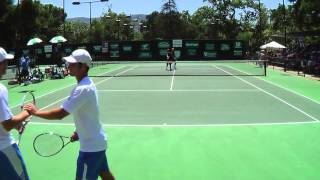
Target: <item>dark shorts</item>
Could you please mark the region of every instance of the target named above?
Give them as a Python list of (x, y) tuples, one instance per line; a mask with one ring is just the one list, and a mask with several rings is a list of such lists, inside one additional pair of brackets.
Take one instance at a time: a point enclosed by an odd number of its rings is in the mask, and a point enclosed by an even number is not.
[(29, 180), (29, 178), (26, 169), (25, 164), (22, 158), (21, 153), (17, 145), (15, 144), (14, 144), (0, 151), (0, 179), (3, 180)]
[(76, 173), (77, 179), (81, 179), (94, 180), (98, 179), (100, 173), (103, 172), (108, 172), (109, 168), (105, 151), (93, 152), (81, 152), (80, 150), (77, 162), (77, 171)]

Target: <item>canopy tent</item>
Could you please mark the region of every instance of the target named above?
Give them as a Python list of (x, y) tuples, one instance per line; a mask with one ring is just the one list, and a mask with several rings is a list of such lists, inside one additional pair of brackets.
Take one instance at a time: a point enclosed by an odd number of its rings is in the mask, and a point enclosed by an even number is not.
[(274, 41), (271, 42), (266, 44), (260, 47), (260, 49), (285, 49), (286, 47)]

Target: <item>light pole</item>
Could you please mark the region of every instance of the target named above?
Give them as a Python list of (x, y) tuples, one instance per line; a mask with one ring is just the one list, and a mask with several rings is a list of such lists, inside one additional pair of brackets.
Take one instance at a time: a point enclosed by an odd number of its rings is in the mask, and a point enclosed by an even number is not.
[(283, 1), (283, 9), (284, 13), (283, 11), (284, 15), (283, 19), (284, 18), (283, 20), (284, 22), (283, 21), (284, 25), (284, 34), (285, 42), (285, 46), (287, 46), (287, 36), (286, 27), (287, 29), (286, 24), (287, 26), (286, 21), (286, 9), (285, 5), (284, 0)]
[(21, 14), (20, 5), (20, 0), (18, 0), (17, 5), (17, 12), (18, 16), (17, 23), (17, 27), (18, 27), (16, 32), (17, 36), (16, 36), (19, 43), (14, 46), (18, 47), (18, 49), (20, 49), (21, 33), (20, 27), (21, 25), (21, 16), (20, 12)]
[(146, 28), (148, 27), (142, 23), (139, 23), (139, 31), (142, 33), (145, 29)]
[(124, 33), (126, 36), (126, 40), (130, 39), (129, 38), (129, 32), (128, 34), (129, 31), (128, 26), (129, 28), (129, 24), (125, 23), (123, 25), (125, 28), (125, 33)]
[(120, 24), (121, 20), (119, 19), (116, 20), (116, 21), (118, 25), (118, 38), (117, 38), (119, 42), (120, 40)]
[(91, 9), (92, 3), (101, 2), (106, 2), (109, 0), (97, 0), (95, 1), (84, 1), (86, 2), (74, 1), (72, 3), (73, 5), (88, 4), (90, 5), (90, 22), (89, 26), (90, 30), (89, 29), (90, 32), (90, 36), (91, 34), (91, 18), (92, 20), (91, 15)]
[(258, 0), (259, 2), (259, 37), (260, 35), (259, 40), (260, 42), (258, 43), (262, 43), (262, 17), (261, 6), (261, 2), (262, 1)]
[(66, 32), (65, 27), (65, 16), (64, 18), (65, 14), (65, 0), (63, 0), (63, 35), (65, 38), (65, 30)]

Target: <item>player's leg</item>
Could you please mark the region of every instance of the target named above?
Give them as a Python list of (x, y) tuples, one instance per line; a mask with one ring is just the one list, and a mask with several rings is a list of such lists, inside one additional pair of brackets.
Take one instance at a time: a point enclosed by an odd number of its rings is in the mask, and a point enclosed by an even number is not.
[(0, 151), (0, 166), (1, 172), (6, 172), (4, 173), (0, 173), (0, 179), (20, 179), (29, 180), (29, 178), (26, 169), (25, 164), (22, 157), (19, 149), (17, 145), (15, 144), (9, 147), (4, 149)]
[(77, 161), (76, 177), (75, 179), (78, 180), (82, 180), (84, 176), (85, 177), (86, 177), (87, 165), (85, 163), (85, 153), (84, 153), (80, 151), (79, 154)]
[(101, 153), (101, 159), (100, 157), (101, 162), (100, 169), (100, 176), (102, 179), (103, 180), (115, 180), (115, 179), (110, 170), (109, 167), (105, 151), (102, 155)]
[(115, 179), (111, 172), (109, 171), (105, 171), (107, 172), (101, 172), (100, 175), (101, 179), (104, 180), (115, 180)]

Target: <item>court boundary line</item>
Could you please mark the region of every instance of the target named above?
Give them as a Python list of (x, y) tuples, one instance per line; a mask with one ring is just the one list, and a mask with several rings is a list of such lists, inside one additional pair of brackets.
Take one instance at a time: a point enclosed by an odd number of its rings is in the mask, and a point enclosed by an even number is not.
[(275, 86), (283, 89), (287, 91), (295, 94), (302, 97), (307, 99), (319, 105), (320, 105), (320, 102), (317, 101), (313, 99), (302, 94), (297, 92), (284, 87), (280, 85), (267, 80), (261, 78), (255, 77), (256, 78), (268, 83)]
[[(241, 78), (236, 76), (229, 72), (218, 67), (214, 65), (211, 65), (214, 67), (226, 73), (227, 73), (233, 77), (238, 79), (247, 84), (258, 89), (262, 92), (263, 92), (268, 95), (269, 95), (274, 98), (280, 101), (303, 114), (308, 117), (314, 120), (315, 121), (320, 122), (320, 120), (307, 113), (299, 108), (291, 104), (279, 97), (259, 87), (250, 82), (247, 81)], [(235, 70), (238, 70), (234, 68), (232, 68)], [(227, 67), (229, 67), (228, 65)]]
[[(72, 84), (65, 86), (53, 91), (51, 91), (48, 93), (42, 95), (35, 98), (37, 100), (49, 95), (65, 89), (75, 85), (78, 83), (72, 83)], [(100, 76), (104, 74), (112, 72), (123, 68), (127, 66), (122, 66), (113, 70), (109, 71), (99, 74), (98, 73), (98, 77), (100, 74)], [(14, 106), (8, 108), (12, 109), (16, 108), (20, 106), (20, 104), (16, 104), (18, 105), (12, 105)]]
[(99, 92), (260, 92), (259, 90), (255, 89), (211, 89), (213, 90), (207, 89), (209, 90), (203, 89), (185, 90), (180, 90), (176, 89), (174, 90), (160, 90), (162, 89), (157, 90), (149, 89), (151, 90), (145, 89), (140, 89), (124, 90), (120, 89), (110, 90), (105, 89), (107, 90), (96, 90)]
[[(284, 87), (278, 84), (277, 84), (265, 79), (263, 79), (260, 77), (255, 77), (255, 78), (263, 81), (277, 87), (292, 93), (307, 99), (308, 100), (309, 100), (319, 105), (320, 105), (320, 102), (317, 101), (313, 99), (302, 94), (297, 92)], [(250, 75), (249, 73), (245, 72), (230, 66), (227, 65), (225, 66), (230, 68), (246, 74), (249, 75)]]
[[(127, 72), (132, 70), (138, 67), (139, 66), (135, 66), (133, 67), (128, 69), (116, 74), (113, 76), (103, 80), (96, 83), (94, 84), (97, 86), (102, 83), (107, 81), (115, 77), (116, 76), (120, 75)], [(126, 65), (125, 67), (127, 67)]]
[[(144, 124), (102, 124), (103, 127), (126, 127), (131, 128), (138, 127), (155, 128), (153, 127), (166, 128), (175, 127), (179, 128), (188, 127), (192, 128), (193, 127), (229, 127), (258, 126), (270, 126), (291, 125), (296, 125), (315, 124), (319, 124), (320, 122), (320, 121), (307, 121), (303, 122), (291, 122), (271, 123), (240, 123), (212, 124), (156, 124), (152, 125)], [(53, 125), (64, 126), (75, 126), (75, 124), (73, 123), (53, 123), (47, 122), (49, 123), (35, 122), (30, 122), (31, 125), (42, 125), (49, 126)]]
[(176, 71), (174, 69), (171, 81), (170, 91), (174, 90), (173, 89), (174, 83), (175, 73)]
[[(40, 109), (41, 110), (43, 110), (55, 104), (68, 98), (70, 96), (67, 96), (62, 98), (58, 100), (57, 100), (46, 106)], [(118, 72), (115, 76), (119, 75), (120, 75), (133, 69), (137, 67), (138, 66), (135, 66), (131, 68), (123, 71), (119, 73)], [(114, 76), (113, 76), (111, 77), (110, 77), (101, 81), (100, 81), (94, 84), (96, 85), (96, 86), (113, 78)]]

